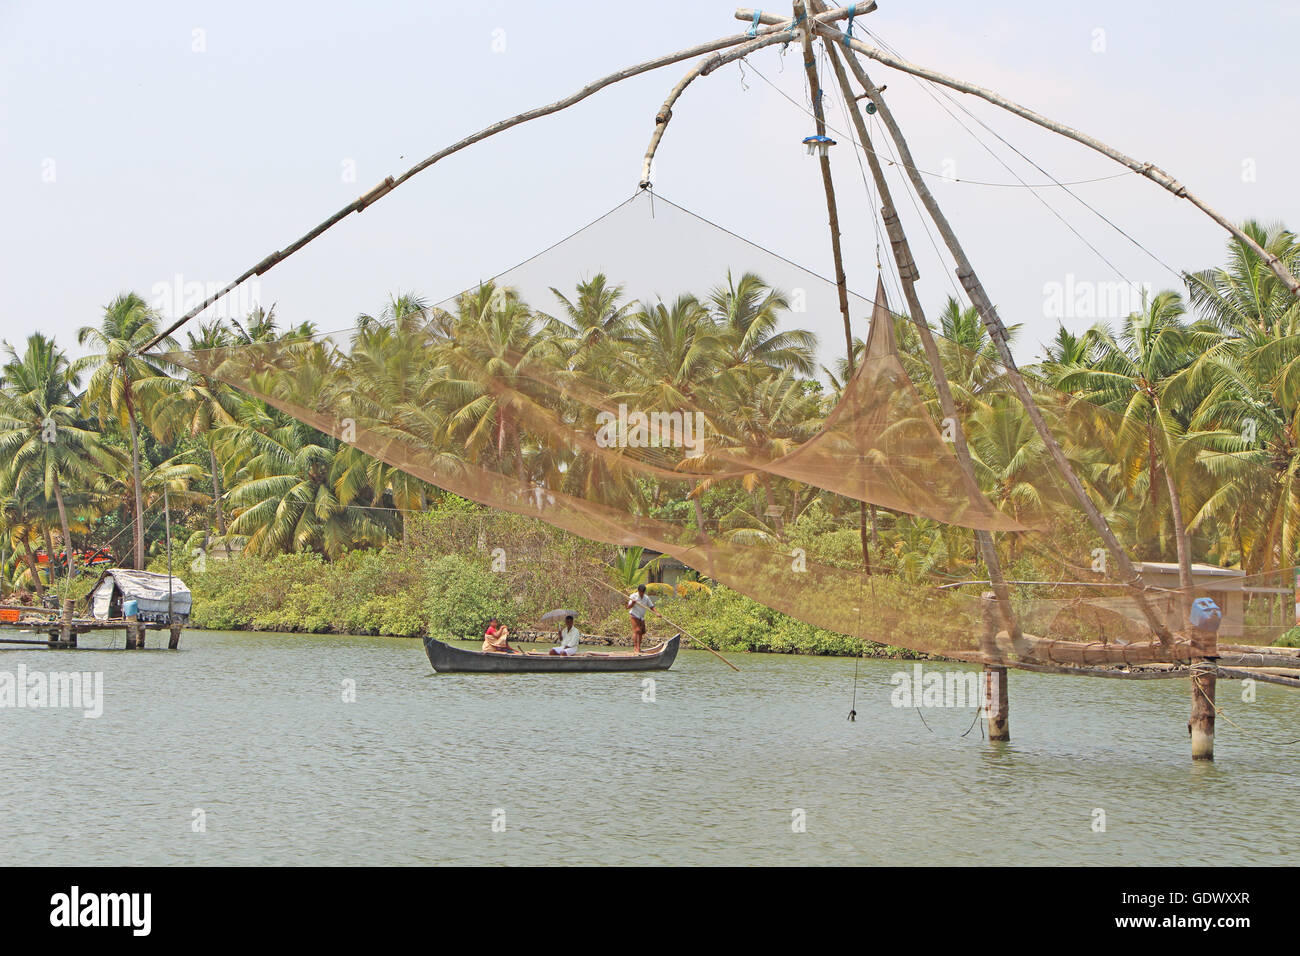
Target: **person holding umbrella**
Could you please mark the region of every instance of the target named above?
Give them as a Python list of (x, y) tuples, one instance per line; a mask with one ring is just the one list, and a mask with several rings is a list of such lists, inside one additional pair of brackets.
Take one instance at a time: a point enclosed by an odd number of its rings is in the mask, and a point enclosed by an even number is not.
[(565, 615), (563, 626), (558, 631), (559, 645), (550, 649), (549, 655), (572, 656), (577, 654), (581, 633), (575, 624), (574, 614), (570, 613)]
[(568, 609), (561, 608), (547, 612), (541, 616), (540, 621), (544, 623), (553, 620), (563, 620), (563, 625), (557, 630), (557, 638), (559, 645), (548, 652), (552, 655), (571, 656), (576, 655), (581, 633), (574, 624), (578, 612)]

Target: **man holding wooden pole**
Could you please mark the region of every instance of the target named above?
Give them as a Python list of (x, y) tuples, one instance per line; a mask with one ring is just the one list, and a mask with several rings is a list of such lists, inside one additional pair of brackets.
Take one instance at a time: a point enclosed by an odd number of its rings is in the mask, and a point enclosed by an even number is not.
[(645, 618), (646, 610), (654, 610), (654, 601), (646, 594), (646, 584), (638, 584), (636, 592), (629, 595), (626, 605), (629, 611), (632, 626), (634, 654), (641, 654), (641, 643), (646, 633)]

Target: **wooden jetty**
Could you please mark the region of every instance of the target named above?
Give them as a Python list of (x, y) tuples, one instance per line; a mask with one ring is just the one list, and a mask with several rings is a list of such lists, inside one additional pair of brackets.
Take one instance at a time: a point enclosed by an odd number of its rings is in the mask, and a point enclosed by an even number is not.
[[(168, 649), (178, 649), (182, 623), (159, 621), (142, 621), (135, 617), (122, 617), (103, 619), (74, 616), (72, 601), (67, 601), (62, 609), (28, 605), (0, 604), (0, 612), (6, 612), (0, 620), (0, 645), (27, 645), (58, 649), (79, 649), (79, 636), (88, 633), (126, 631), (125, 649), (144, 649), (146, 631), (168, 631)], [(17, 636), (44, 634), (43, 638)]]

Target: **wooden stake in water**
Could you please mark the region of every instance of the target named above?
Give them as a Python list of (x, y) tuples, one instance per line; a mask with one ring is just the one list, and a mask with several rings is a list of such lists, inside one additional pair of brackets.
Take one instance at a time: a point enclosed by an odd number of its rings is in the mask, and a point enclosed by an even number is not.
[(180, 629), (175, 622), (174, 615), (174, 604), (173, 587), (174, 583), (173, 570), (172, 541), (170, 526), (169, 490), (164, 484), (165, 526), (167, 557), (168, 583), (168, 603), (169, 649), (176, 649), (178, 646)]

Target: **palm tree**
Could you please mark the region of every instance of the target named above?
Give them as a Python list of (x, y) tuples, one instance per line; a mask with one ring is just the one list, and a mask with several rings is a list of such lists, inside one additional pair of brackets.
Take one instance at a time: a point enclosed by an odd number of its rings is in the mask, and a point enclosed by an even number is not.
[(1186, 605), (1192, 592), (1191, 555), (1174, 461), (1186, 436), (1188, 422), (1180, 412), (1187, 406), (1193, 376), (1190, 371), (1198, 354), (1213, 347), (1221, 337), (1211, 329), (1187, 325), (1181, 320), (1186, 311), (1179, 293), (1165, 290), (1154, 297), (1143, 312), (1130, 314), (1117, 337), (1109, 328), (1098, 327), (1093, 330), (1094, 366), (1066, 371), (1058, 380), (1063, 387), (1076, 390), (1081, 398), (1116, 414), (1121, 445), (1133, 461), (1145, 463), (1152, 491), (1162, 476), (1166, 488), (1178, 560), (1180, 585)]
[[(154, 432), (160, 438), (167, 439), (179, 434), (187, 435), (200, 441), (206, 446), (217, 532), (224, 537), (228, 531), (222, 497), (222, 470), (215, 451), (214, 438), (216, 428), (234, 423), (239, 400), (234, 389), (209, 374), (187, 370), (174, 389), (160, 398), (153, 415)], [(232, 341), (230, 330), (220, 321), (200, 326), (199, 334), (187, 334), (189, 351), (199, 351), (228, 347)]]
[[(3, 510), (7, 541), (14, 546), (16, 561), (21, 558), (27, 569), (28, 579), (38, 596), (44, 596), (45, 586), (41, 579), (35, 553), (40, 539), (39, 514), (36, 503), (38, 496), (30, 478), (20, 481), (12, 491), (0, 497), (0, 506)], [(15, 571), (15, 586), (22, 580)]]
[[(734, 470), (740, 462), (773, 461), (789, 454), (815, 434), (823, 421), (820, 396), (790, 370), (774, 374), (764, 369), (722, 376), (708, 397), (710, 418), (715, 434), (699, 456), (683, 460), (681, 470), (697, 473)], [(765, 517), (769, 506), (773, 505), (774, 483), (771, 474), (755, 468), (743, 477), (740, 484), (748, 491), (762, 489), (761, 514)], [(790, 521), (798, 515), (799, 484), (791, 482)], [(713, 486), (714, 479), (706, 477), (698, 483), (701, 493)]]
[(1049, 381), (1056, 382), (1066, 373), (1087, 365), (1091, 358), (1092, 341), (1088, 334), (1076, 335), (1070, 332), (1062, 325), (1051, 342), (1043, 347), (1045, 356), (1038, 368)]
[[(974, 306), (963, 309), (958, 301), (950, 296), (939, 316), (939, 334), (935, 340), (942, 365), (945, 369), (958, 417), (964, 419), (985, 405), (991, 396), (1006, 391), (1005, 371), (995, 346)], [(929, 363), (913, 349), (901, 349), (900, 354), (909, 377), (931, 395), (932, 414), (938, 407), (937, 393)], [(1007, 328), (1008, 339), (1013, 339), (1020, 330), (1019, 324)]]
[(240, 446), (243, 460), (238, 482), (228, 492), (227, 499), (237, 514), (231, 524), (232, 533), (247, 537), (247, 553), (263, 556), (311, 549), (332, 559), (355, 547), (381, 544), (387, 532), (367, 509), (368, 502), (341, 503), (334, 489), (339, 475), (338, 444), (304, 425), (273, 415), (253, 426), (238, 425), (219, 428), (218, 447), (230, 442)]
[[(440, 428), (444, 423), (437, 409), (422, 404), (421, 392), (433, 379), (441, 377), (431, 356), (442, 340), (442, 330), (430, 322), (432, 313), (422, 297), (409, 293), (393, 297), (377, 315), (361, 314), (346, 358), (341, 358), (335, 400), (361, 428), (376, 436), (400, 442), (403, 446), (433, 456), (439, 455)], [(426, 508), (429, 485), (417, 477), (353, 448), (340, 450), (335, 492), (343, 505), (365, 500), (384, 501), (399, 514), (403, 544), (408, 540), (408, 513)]]
[(644, 560), (645, 549), (640, 546), (625, 548), (620, 548), (611, 569), (614, 580), (614, 586), (625, 592), (636, 589), (639, 585), (649, 583), (650, 575), (658, 569), (662, 556)]
[(809, 331), (796, 329), (777, 332), (781, 317), (791, 307), (784, 293), (768, 286), (757, 274), (745, 272), (737, 282), (728, 269), (725, 282), (712, 290), (706, 303), (719, 329), (725, 354), (724, 364), (730, 368), (764, 365), (776, 370), (791, 370), (809, 376), (815, 368), (816, 335)]
[[(154, 400), (167, 393), (170, 382), (161, 362), (141, 354), (141, 348), (158, 334), (158, 316), (137, 293), (122, 293), (107, 306), (100, 327), (83, 326), (78, 333), (78, 343), (93, 350), (91, 354), (75, 363), (75, 370), (93, 369), (83, 400), (87, 407), (95, 407), (102, 426), (113, 422), (129, 433), (134, 487), (135, 562), (138, 569), (145, 566), (143, 495), (140, 478), (139, 421), (147, 417)], [(168, 349), (176, 349), (175, 341), (169, 338), (163, 341)]]
[(430, 379), (421, 400), (445, 409), (447, 444), (460, 447), (469, 459), (488, 451), (500, 471), (512, 467), (519, 482), (527, 481), (523, 427), (514, 401), (500, 386), (526, 393), (530, 387), (523, 373), (531, 366), (554, 367), (555, 348), (540, 328), (538, 320), (513, 290), (488, 282), (460, 298), (451, 339), (434, 346), (435, 357), (446, 373)]
[[(700, 411), (724, 362), (726, 353), (722, 331), (704, 305), (692, 295), (681, 295), (670, 304), (661, 301), (641, 308), (633, 317), (631, 354), (635, 356), (622, 380), (625, 391), (613, 397), (643, 410), (676, 411)], [(697, 484), (691, 495), (697, 526), (702, 531), (705, 519), (699, 500), (704, 488)]]
[(1280, 375), (1261, 374), (1267, 364), (1259, 362), (1259, 355), (1271, 347), (1267, 344), (1253, 348), (1234, 340), (1225, 347), (1208, 349), (1194, 369), (1208, 389), (1197, 407), (1191, 422), (1202, 449), (1198, 462), (1213, 478), (1213, 485), (1190, 523), (1195, 526), (1216, 521), (1236, 543), (1244, 569), (1252, 574), (1294, 564), (1300, 541), (1300, 399)]
[[(1226, 267), (1204, 270), (1186, 277), (1191, 306), (1202, 316), (1228, 335), (1249, 339), (1255, 344), (1300, 333), (1300, 302), (1278, 279), (1265, 260), (1249, 247), (1235, 239), (1228, 243), (1229, 260)], [(1279, 258), (1287, 269), (1300, 268), (1300, 243), (1295, 234), (1279, 226), (1266, 227), (1253, 219), (1242, 223), (1242, 230), (1271, 255)]]
[[(204, 468), (190, 459), (198, 450), (182, 452), (144, 470), (140, 475), (140, 488), (145, 512), (163, 505), (165, 491), (173, 508), (205, 507), (212, 502), (209, 495), (194, 489), (206, 477)], [(111, 508), (129, 511), (136, 491), (135, 476), (122, 456), (113, 466), (106, 468), (94, 480), (94, 494)]]
[(605, 347), (617, 347), (627, 344), (631, 315), (636, 306), (635, 302), (625, 301), (625, 291), (622, 285), (612, 285), (603, 273), (598, 273), (590, 279), (577, 283), (575, 296), (572, 300), (552, 286), (550, 290), (561, 305), (561, 317), (541, 315), (549, 333), (557, 337), (557, 345), (567, 364), (576, 369), (588, 368)]
[[(69, 481), (85, 486), (113, 460), (113, 453), (98, 433), (83, 426), (78, 413), (76, 390), (79, 382), (64, 352), (42, 334), (36, 332), (28, 338), (25, 352), (20, 356), (11, 345), (4, 345), (9, 358), (3, 369), (4, 387), (0, 391), (0, 462), (4, 462), (0, 483), (9, 490), (21, 487), (27, 477), (40, 486), (46, 500), (56, 504), (69, 580), (73, 574), (72, 538), (64, 494)], [(56, 557), (51, 548), (51, 568)]]
[[(1023, 524), (1030, 525), (1042, 514), (1045, 502), (1038, 477), (1045, 451), (1038, 433), (1017, 402), (1004, 395), (1001, 399), (983, 405), (971, 417), (969, 447), (976, 478), (982, 490), (999, 508)], [(1010, 539), (1010, 559), (1015, 561), (1019, 534), (1011, 534)]]

